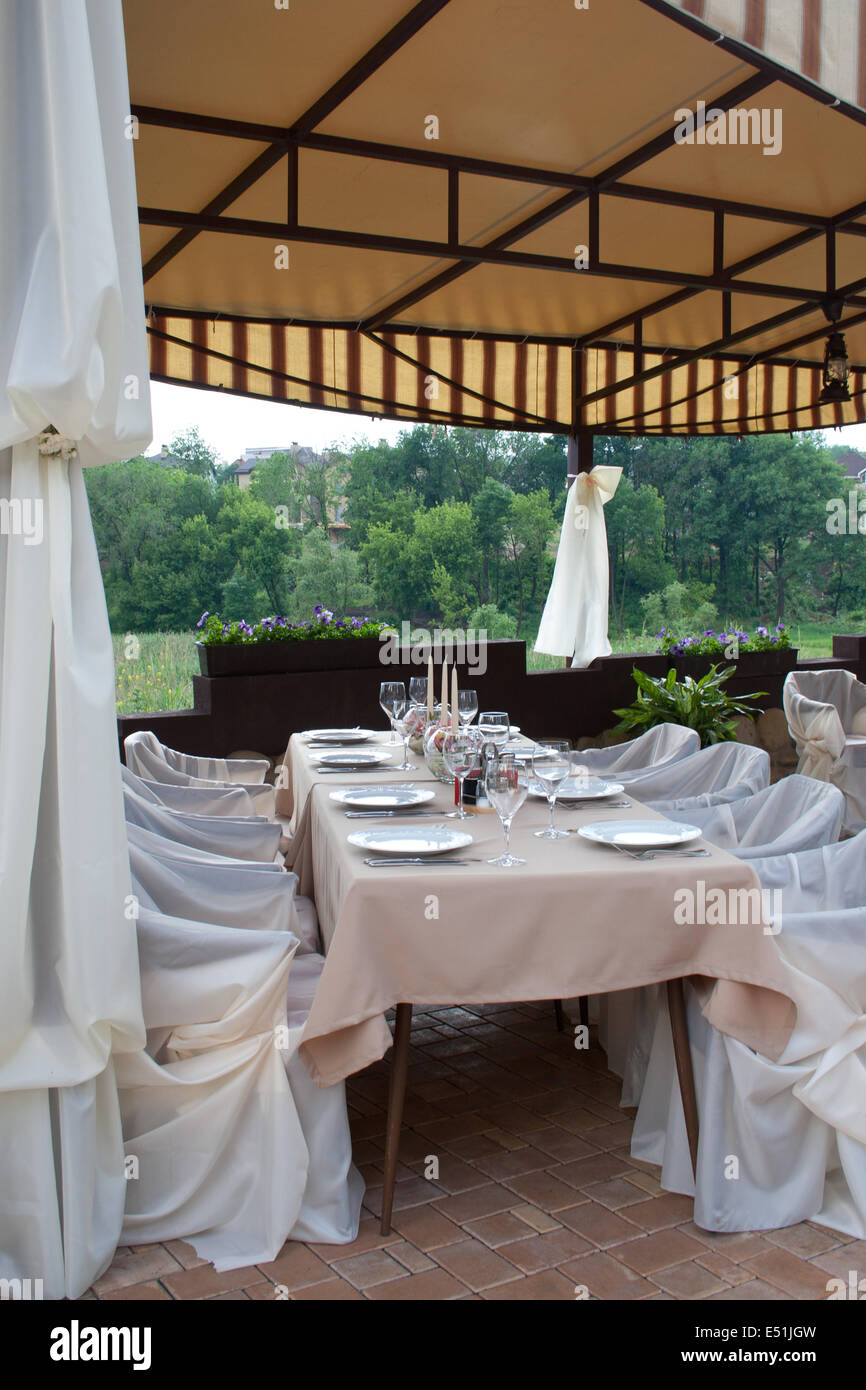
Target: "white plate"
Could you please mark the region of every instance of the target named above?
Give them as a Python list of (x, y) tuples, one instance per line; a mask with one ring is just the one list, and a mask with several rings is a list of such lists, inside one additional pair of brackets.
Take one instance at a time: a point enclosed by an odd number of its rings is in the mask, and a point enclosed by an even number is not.
[(688, 843), (701, 838), (702, 830), (692, 825), (664, 820), (617, 820), (586, 825), (579, 828), (578, 835), (596, 842), (638, 849), (678, 845)]
[(445, 825), (433, 823), (420, 828), (405, 826), (391, 826), (357, 831), (347, 835), (348, 842), (366, 851), (413, 856), (435, 855), (463, 848), (473, 842), (472, 835)]
[(361, 770), (381, 766), (391, 762), (391, 754), (371, 749), (359, 749), (355, 751), (328, 751), (314, 755), (315, 762), (318, 766)]
[(340, 788), (330, 793), (330, 799), (340, 803), (359, 808), (380, 810), (397, 809), (424, 804), (434, 799), (435, 791), (429, 788), (383, 785)]
[(374, 737), (375, 733), (371, 730), (358, 728), (324, 728), (304, 731), (303, 738), (309, 742), (332, 743), (336, 744), (363, 743)]
[[(557, 794), (557, 800), (565, 803), (571, 800), (590, 800), (601, 799), (624, 792), (623, 784), (610, 782), (595, 778), (577, 778), (569, 776), (560, 783)], [(544, 791), (530, 788), (530, 795), (541, 797), (546, 795)]]

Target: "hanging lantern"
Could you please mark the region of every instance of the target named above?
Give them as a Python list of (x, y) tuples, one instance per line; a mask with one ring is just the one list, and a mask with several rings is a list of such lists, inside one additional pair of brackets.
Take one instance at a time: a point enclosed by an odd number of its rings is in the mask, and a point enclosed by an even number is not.
[(823, 377), (823, 389), (819, 398), (820, 404), (831, 404), (847, 402), (851, 399), (848, 384), (849, 365), (844, 334), (834, 330), (828, 337), (825, 351)]

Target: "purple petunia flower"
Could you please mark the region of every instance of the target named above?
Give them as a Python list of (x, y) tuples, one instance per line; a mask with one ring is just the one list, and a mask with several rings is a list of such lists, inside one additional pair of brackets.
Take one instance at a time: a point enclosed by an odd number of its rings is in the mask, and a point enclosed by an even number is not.
[(204, 611), (196, 625), (196, 630), (201, 630), (205, 624), (210, 615), (208, 611)]

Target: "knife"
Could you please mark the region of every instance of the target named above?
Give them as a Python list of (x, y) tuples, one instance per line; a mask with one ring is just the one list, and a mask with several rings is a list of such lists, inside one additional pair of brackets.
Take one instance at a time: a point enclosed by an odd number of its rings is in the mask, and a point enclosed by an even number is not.
[(431, 868), (449, 866), (461, 867), (476, 863), (481, 863), (482, 859), (466, 859), (462, 860), (435, 858), (390, 857), (392, 858), (365, 858), (363, 862), (368, 866), (373, 868), (415, 866)]

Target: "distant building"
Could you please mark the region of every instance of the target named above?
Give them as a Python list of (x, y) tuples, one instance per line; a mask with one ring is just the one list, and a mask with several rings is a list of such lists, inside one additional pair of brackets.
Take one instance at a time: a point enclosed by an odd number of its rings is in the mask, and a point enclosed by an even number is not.
[[(277, 453), (284, 453), (291, 457), (302, 470), (312, 462), (320, 462), (322, 457), (309, 447), (294, 442), (290, 445), (247, 447), (242, 458), (237, 459), (233, 465), (231, 475), (242, 490), (248, 488), (257, 465)], [(333, 514), (328, 521), (328, 537), (335, 543), (341, 542), (350, 525), (344, 520), (345, 501), (341, 497), (333, 510)]]
[(185, 461), (179, 456), (171, 452), (170, 447), (164, 443), (157, 454), (147, 456), (150, 460), (160, 462), (164, 467), (181, 468), (185, 468)]
[(866, 455), (857, 450), (852, 449), (838, 456), (838, 461), (845, 467), (846, 476), (866, 486)]

